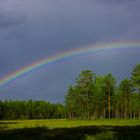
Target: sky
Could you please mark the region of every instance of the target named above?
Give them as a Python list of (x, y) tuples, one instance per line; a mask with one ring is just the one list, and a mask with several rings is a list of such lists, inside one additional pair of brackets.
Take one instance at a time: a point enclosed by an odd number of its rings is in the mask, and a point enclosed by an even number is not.
[[(51, 56), (55, 56), (63, 52), (78, 48), (83, 48), (92, 45), (116, 42), (123, 41), (135, 42), (140, 40), (140, 1), (138, 0), (63, 0), (0, 0), (0, 78), (4, 77), (24, 66), (29, 65), (43, 58), (46, 58)], [(75, 80), (81, 71), (87, 69), (91, 70), (98, 75), (103, 75), (111, 72), (118, 81), (125, 78), (130, 78), (132, 71), (136, 64), (140, 63), (140, 48), (133, 49), (133, 46), (128, 49), (110, 50), (81, 55), (76, 57), (72, 57), (68, 59), (51, 64), (41, 68), (14, 81), (3, 87), (0, 87), (0, 99), (3, 100), (7, 99), (16, 100), (24, 100), (28, 99), (39, 100), (46, 100), (52, 102), (64, 102), (64, 96), (66, 95), (68, 87), (75, 84)]]

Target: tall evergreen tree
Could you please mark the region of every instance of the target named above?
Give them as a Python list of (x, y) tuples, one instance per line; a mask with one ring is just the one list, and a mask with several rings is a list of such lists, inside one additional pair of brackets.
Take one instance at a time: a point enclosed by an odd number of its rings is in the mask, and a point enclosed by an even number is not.
[(76, 95), (77, 96), (74, 91), (74, 89), (71, 85), (68, 90), (68, 92), (65, 98), (66, 106), (66, 110), (67, 114), (70, 119), (75, 117), (76, 107), (76, 97), (77, 99)]
[(99, 118), (104, 118), (105, 116), (105, 101), (106, 103), (105, 99), (104, 88), (103, 89), (104, 85), (104, 76), (98, 76), (97, 78), (96, 76), (94, 88), (94, 93), (93, 97), (94, 101), (93, 99), (94, 113), (95, 111), (94, 116), (95, 119), (96, 117)]
[[(140, 103), (140, 64), (137, 64), (134, 69), (132, 73), (132, 75), (131, 79), (134, 86), (138, 92), (139, 96), (138, 99), (139, 97), (139, 105)], [(139, 110), (139, 120), (140, 118), (140, 109)], [(140, 106), (138, 107), (140, 108)]]
[(110, 118), (111, 116), (111, 98), (114, 92), (115, 88), (115, 82), (116, 82), (114, 77), (113, 77), (111, 73), (109, 73), (109, 74), (105, 76), (104, 81), (104, 91), (107, 98), (107, 107), (108, 105), (107, 110), (107, 117)]
[(128, 115), (130, 115), (131, 108), (130, 104), (132, 103), (130, 103), (131, 99), (130, 101), (131, 94), (130, 96), (132, 89), (131, 88), (131, 84), (129, 80), (127, 79), (125, 79), (121, 81), (119, 88), (121, 96), (122, 101), (121, 105), (124, 107), (122, 108), (124, 113), (123, 116), (124, 118), (128, 118)]
[(133, 83), (134, 87), (135, 87), (139, 90), (138, 91), (140, 95), (140, 64), (137, 64), (134, 69), (132, 73), (132, 75), (131, 79)]
[(80, 74), (76, 80), (76, 85), (77, 83), (76, 87), (79, 93), (80, 100), (80, 104), (81, 116), (83, 118), (89, 118), (91, 113), (91, 109), (90, 106), (92, 106), (92, 100), (91, 102), (93, 95), (93, 89), (95, 77), (95, 74), (91, 73), (93, 72), (89, 70), (83, 70)]

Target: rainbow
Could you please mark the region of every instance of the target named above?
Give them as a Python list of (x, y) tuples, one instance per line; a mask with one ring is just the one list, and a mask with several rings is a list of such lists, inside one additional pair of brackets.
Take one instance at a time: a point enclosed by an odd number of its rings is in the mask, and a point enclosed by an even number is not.
[(140, 42), (138, 41), (132, 41), (130, 42), (126, 41), (124, 42), (114, 42), (107, 44), (102, 44), (90, 45), (86, 47), (83, 47), (75, 49), (70, 50), (57, 55), (45, 58), (38, 61), (36, 61), (33, 63), (25, 66), (15, 71), (14, 72), (7, 75), (0, 79), (0, 87), (1, 87), (10, 83), (24, 76), (25, 75), (27, 75), (32, 72), (49, 65), (52, 63), (57, 62), (68, 59), (68, 58), (72, 58), (72, 57), (93, 52), (97, 52), (104, 51), (112, 49), (124, 49), (131, 48), (133, 49), (140, 48)]

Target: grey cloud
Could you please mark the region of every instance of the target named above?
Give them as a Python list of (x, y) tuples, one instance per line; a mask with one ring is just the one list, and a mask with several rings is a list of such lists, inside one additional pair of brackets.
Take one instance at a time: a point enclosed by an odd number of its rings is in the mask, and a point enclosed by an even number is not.
[[(8, 39), (9, 44), (5, 43), (7, 47), (3, 48), (4, 51), (7, 55), (7, 49), (12, 40), (12, 47), (10, 50), (9, 55), (11, 54), (12, 58), (10, 62), (14, 63), (16, 65), (25, 64), (29, 60), (31, 62), (38, 59), (38, 58), (47, 56), (52, 53), (60, 52), (64, 50), (69, 49), (72, 47), (86, 46), (88, 44), (96, 43), (100, 42), (125, 39), (132, 39), (137, 36), (137, 39), (140, 38), (139, 31), (138, 26), (139, 28), (139, 20), (137, 17), (130, 14), (127, 9), (124, 5), (114, 5), (110, 6), (110, 4), (105, 4), (100, 2), (94, 1), (82, 1), (82, 3), (79, 1), (67, 1), (61, 0), (57, 5), (53, 2), (45, 1), (41, 2), (39, 1), (35, 3), (37, 5), (30, 5), (30, 11), (27, 10), (26, 13), (28, 16), (28, 22), (26, 22), (24, 26), (17, 28), (16, 27), (12, 30), (7, 31), (7, 35), (5, 39)], [(32, 8), (33, 7), (40, 5), (40, 9), (36, 8), (36, 11), (32, 11)], [(38, 13), (40, 12), (41, 4), (44, 12)], [(24, 6), (26, 7), (28, 4), (27, 2)], [(33, 16), (35, 19), (30, 18)], [(37, 16), (33, 15), (37, 13)]]
[[(140, 40), (140, 31), (139, 27), (140, 23), (138, 6), (139, 7), (140, 3), (139, 1), (121, 0), (49, 0), (26, 0), (22, 1), (14, 0), (7, 0), (6, 6), (8, 10), (3, 7), (3, 11), (0, 12), (0, 57), (0, 76), (6, 75), (6, 74), (18, 69), (23, 66), (29, 64), (45, 57), (57, 55), (58, 53), (70, 50), (79, 47), (86, 46), (90, 44), (123, 40)], [(110, 58), (110, 51), (105, 55), (100, 53), (96, 54), (93, 54), (94, 58), (88, 59), (87, 57), (77, 61), (74, 59), (66, 61), (64, 65), (56, 64), (51, 68), (51, 66), (44, 70), (35, 72), (34, 75), (30, 75), (11, 84), (3, 90), (0, 89), (2, 94), (1, 99), (11, 98), (14, 99), (36, 98), (40, 99), (53, 100), (53, 96), (60, 98), (57, 96), (63, 97), (66, 91), (66, 87), (73, 81), (76, 75), (75, 73), (79, 74), (82, 69), (95, 68), (97, 74), (104, 73), (109, 71), (115, 73), (119, 79), (128, 74), (128, 69), (132, 68), (132, 66), (140, 60), (139, 50), (135, 53), (131, 54), (131, 50), (129, 50), (130, 56), (126, 56), (126, 61), (122, 51), (122, 54), (117, 53), (116, 58)], [(15, 3), (18, 1), (20, 8), (18, 9)], [(122, 73), (117, 69), (118, 68), (122, 69)], [(129, 64), (126, 63), (128, 59)]]
[(8, 11), (0, 10), (0, 28), (4, 28), (5, 30), (5, 28), (14, 27), (22, 24), (26, 22), (27, 18), (27, 16), (23, 13), (22, 13), (19, 11)]

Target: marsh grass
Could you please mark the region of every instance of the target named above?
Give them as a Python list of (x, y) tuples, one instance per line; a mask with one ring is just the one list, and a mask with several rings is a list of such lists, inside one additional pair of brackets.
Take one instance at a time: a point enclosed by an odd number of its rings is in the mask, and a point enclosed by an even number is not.
[(132, 140), (130, 139), (139, 140), (140, 138), (140, 120), (18, 120), (16, 121), (0, 121), (0, 140), (37, 140), (66, 140), (116, 140)]

